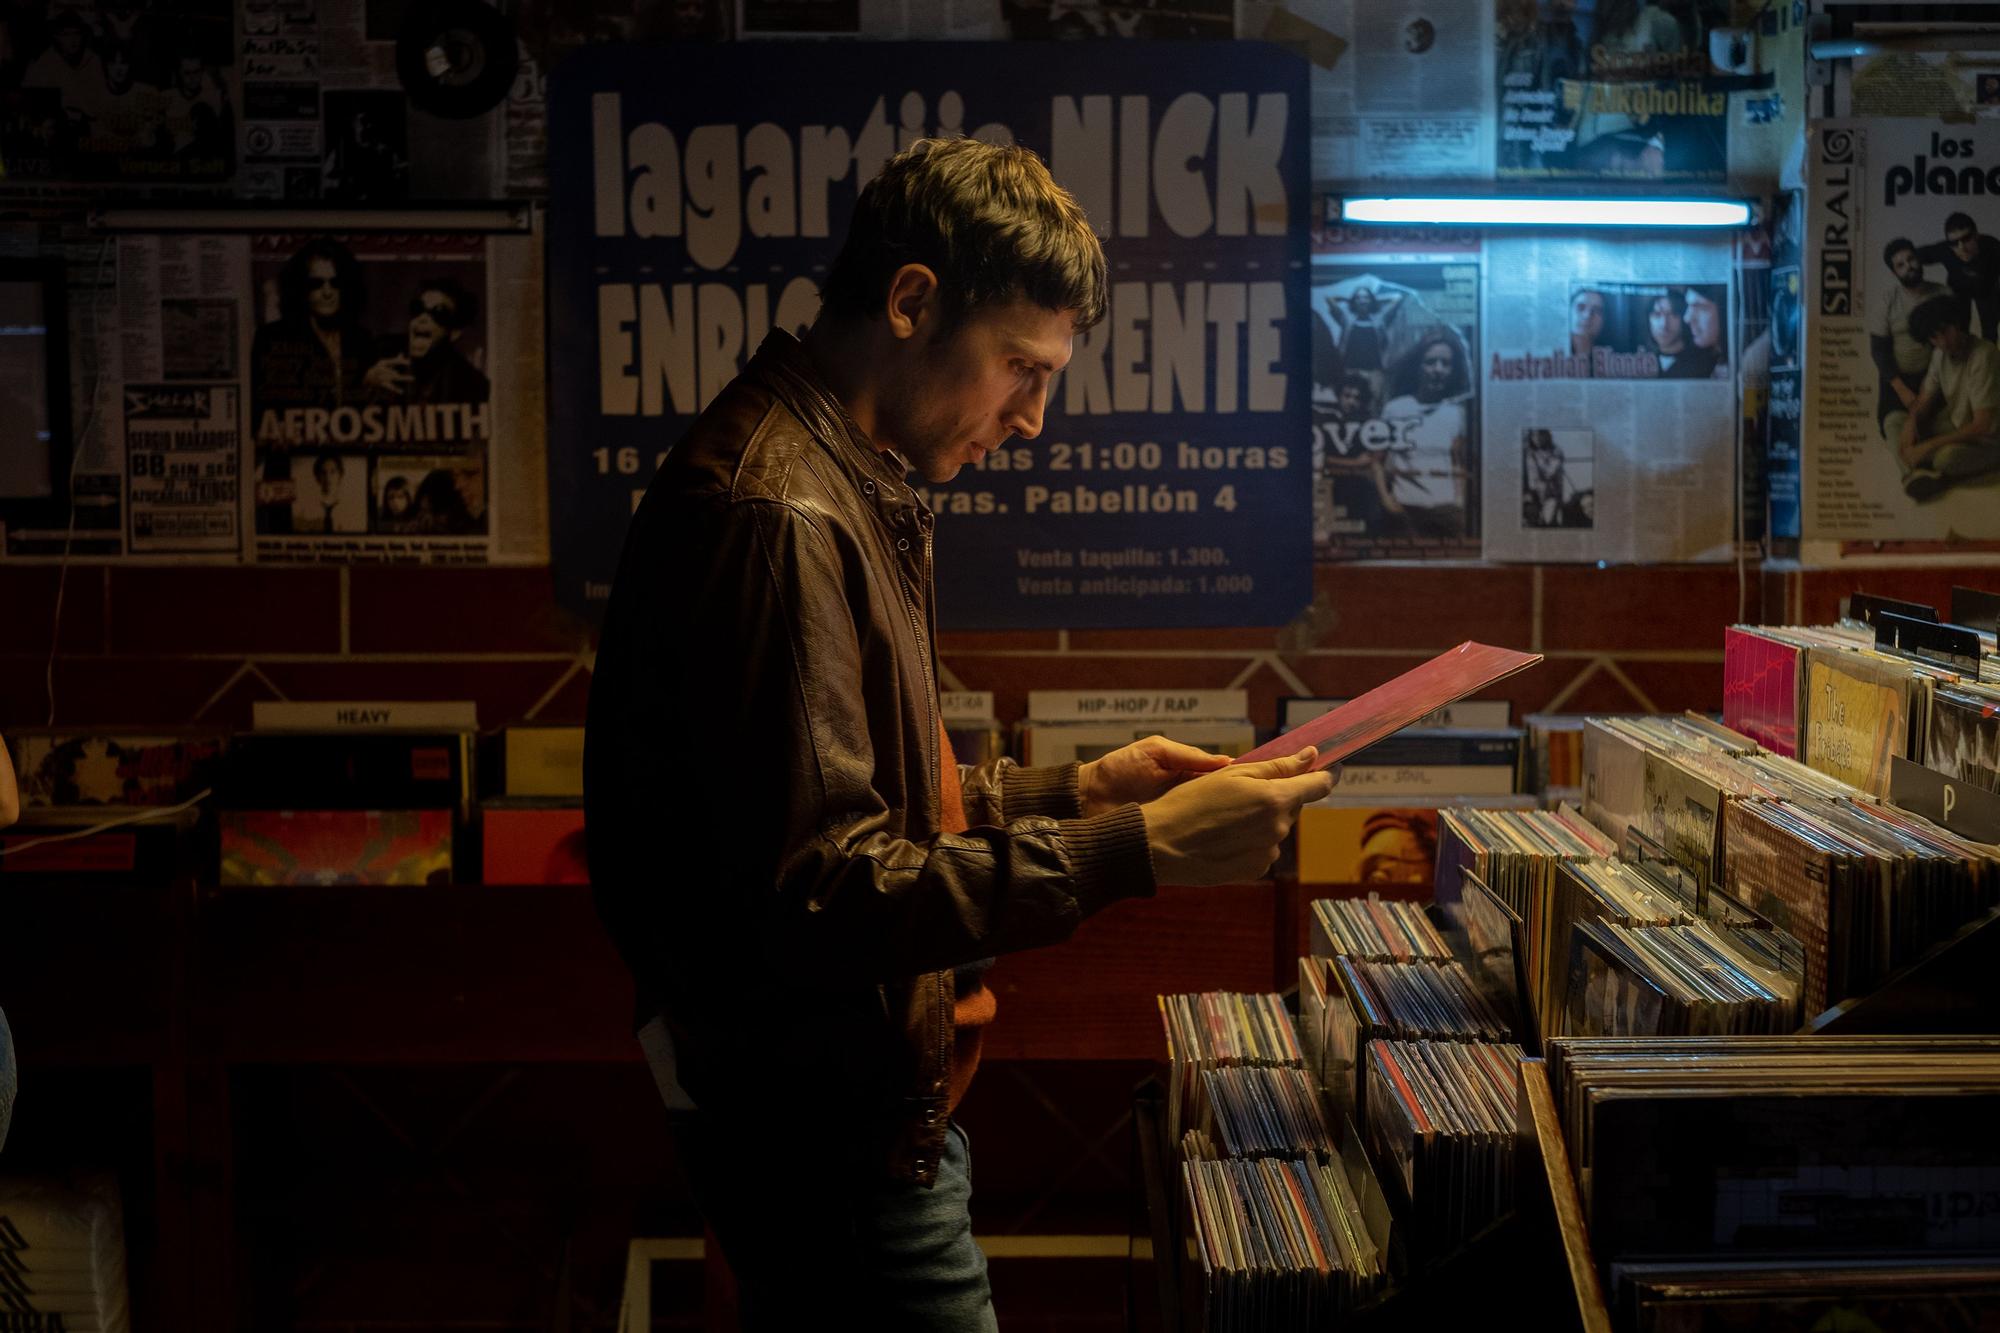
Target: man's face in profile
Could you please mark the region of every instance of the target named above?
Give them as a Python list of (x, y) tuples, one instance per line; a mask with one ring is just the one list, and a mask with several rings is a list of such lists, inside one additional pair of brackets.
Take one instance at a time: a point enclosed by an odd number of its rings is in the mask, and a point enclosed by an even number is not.
[(1040, 435), (1050, 381), (1070, 360), (1075, 322), (1075, 311), (1050, 311), (1025, 298), (989, 304), (963, 315), (954, 327), (939, 336), (934, 318), (914, 333), (903, 355), (906, 363), (891, 373), (894, 400), (886, 414), (884, 442), (899, 450), (913, 467), (934, 484), (951, 480), (963, 466), (979, 462), (1014, 435), (1029, 441)]

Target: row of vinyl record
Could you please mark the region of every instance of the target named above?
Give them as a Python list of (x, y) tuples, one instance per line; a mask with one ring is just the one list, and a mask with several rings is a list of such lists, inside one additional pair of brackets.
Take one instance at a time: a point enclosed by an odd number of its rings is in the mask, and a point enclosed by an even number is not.
[(184, 876), (228, 886), (295, 884), (587, 883), (581, 800), (582, 733), (580, 728), (511, 728), (484, 738), (469, 730), (262, 731), (249, 733), (113, 734), (85, 731), (24, 731), (9, 738), (25, 801), (22, 823), (0, 838), (0, 875), (160, 884)]
[(1687, 870), (1657, 856), (1613, 861), (1607, 841), (1572, 811), (1516, 812), (1454, 810), (1443, 812), (1439, 901), (1445, 914), (1465, 933), (1481, 988), (1520, 1020), (1531, 1044), (1555, 1035), (1696, 1034), (1710, 1032), (1783, 1032), (1798, 1027), (1805, 970), (1804, 948), (1794, 936), (1715, 889), (1704, 894)]
[[(1512, 1210), (1532, 1171), (1566, 1160), (1585, 1233), (1566, 1245), (1593, 1302), (1608, 1297), (1615, 1327), (1634, 1333), (1700, 1328), (1976, 1329), (2000, 1317), (2000, 1216), (1987, 1199), (2000, 1159), (1990, 1125), (2000, 1106), (2000, 1038), (1729, 1036), (1553, 1039), (1545, 1063), (1566, 1153), (1551, 1159), (1535, 1143), (1523, 1083), (1542, 1067), (1510, 1042), (1374, 1039), (1366, 1044), (1370, 1089), (1363, 1129), (1341, 1114), (1331, 1088), (1316, 1097), (1306, 1013), (1295, 1044), (1273, 1035), (1280, 996), (1163, 996), (1173, 1076), (1203, 1088), (1194, 1122), (1174, 1142), (1175, 1216), (1188, 1306), (1205, 1330), (1306, 1330), (1373, 1309), (1441, 1273), (1440, 1263), (1525, 1222)], [(1557, 1325), (1575, 1312), (1511, 1305), (1512, 1317), (1530, 1326)]]
[[(432, 718), (469, 725), (278, 727), (236, 733), (215, 729), (135, 731), (88, 728), (19, 729), (7, 736), (25, 810), (104, 807), (153, 808), (185, 804), (207, 792), (223, 807), (241, 809), (305, 808), (445, 809), (467, 814), (476, 801), (492, 799), (580, 801), (583, 791), (583, 728), (520, 726), (482, 735), (471, 725), (470, 705), (432, 705), (413, 715), (411, 705), (293, 705), (312, 709), (299, 720), (340, 717), (357, 708), (364, 716)], [(294, 717), (259, 705), (258, 717)]]
[[(1692, 882), (1697, 914), (1713, 918), (1749, 913), (1796, 937), (1805, 955), (1800, 1020), (1810, 1019), (1828, 1005), (1873, 988), (2000, 901), (2000, 847), (1972, 839), (1704, 720), (1682, 718), (1592, 719), (1584, 731), (1586, 790), (1582, 813), (1613, 846), (1679, 865)], [(1441, 830), (1438, 899), (1455, 900), (1451, 871), (1478, 852), (1449, 846)], [(1568, 960), (1544, 953), (1542, 997), (1549, 999), (1548, 970)], [(1950, 807), (1933, 807), (1930, 813), (1947, 819)], [(1714, 911), (1708, 910), (1710, 894), (1722, 894)], [(1525, 918), (1533, 903), (1516, 902)]]
[[(0, 879), (86, 884), (162, 885), (184, 880), (227, 887), (302, 885), (585, 885), (589, 880), (581, 806), (483, 804), (469, 826), (451, 809), (382, 810), (378, 809), (186, 810), (163, 816), (158, 811), (84, 812), (75, 808), (38, 812), (0, 835)], [(145, 818), (130, 823), (106, 823), (111, 819)]]
[(1880, 799), (1891, 797), (1898, 760), (1922, 766), (1943, 780), (2000, 795), (2000, 667), (1993, 632), (1938, 623), (1934, 609), (1858, 596), (1851, 615), (1830, 626), (1734, 626), (1725, 633), (1724, 722), (1775, 754), (1793, 758)]
[(1617, 1326), (1632, 1333), (1660, 1333), (1687, 1328), (1968, 1330), (1993, 1327), (2000, 1318), (2000, 1210), (1991, 1206), (2000, 1153), (1992, 1128), (2000, 1103), (2000, 1041), (1991, 1037), (1740, 1037), (1555, 1040), (1548, 1049), (1548, 1072), (1593, 1256)]

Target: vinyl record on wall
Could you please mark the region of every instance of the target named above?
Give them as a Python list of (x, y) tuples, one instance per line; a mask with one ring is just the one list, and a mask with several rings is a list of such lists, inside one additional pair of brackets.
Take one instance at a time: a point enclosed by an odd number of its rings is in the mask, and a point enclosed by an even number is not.
[(412, 103), (435, 116), (457, 119), (480, 115), (498, 105), (508, 93), (518, 69), (518, 48), (512, 23), (502, 12), (478, 0), (419, 0), (408, 8), (396, 50), (398, 76)]

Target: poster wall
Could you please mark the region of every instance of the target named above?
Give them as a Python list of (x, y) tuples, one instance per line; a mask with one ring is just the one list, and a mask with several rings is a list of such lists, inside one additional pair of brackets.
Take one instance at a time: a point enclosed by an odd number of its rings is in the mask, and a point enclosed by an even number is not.
[(1984, 121), (1943, 126), (1918, 120), (1823, 121), (1810, 128), (1807, 145), (1807, 271), (1810, 276), (1804, 474), (1804, 536), (1817, 540), (1908, 541), (2000, 538), (2000, 287), (2000, 210), (1989, 201), (2000, 187), (2000, 127)]
[(1480, 551), (1480, 433), (1478, 313), (1480, 266), (1477, 239), (1466, 233), (1405, 233), (1363, 228), (1328, 231), (1315, 235), (1312, 281), (1314, 544), (1319, 559), (1478, 558)]
[(1071, 363), (1052, 385), (1041, 437), (1000, 448), (946, 486), (916, 485), (936, 513), (940, 616), (959, 627), (1283, 624), (1311, 599), (1304, 72), (1299, 57), (1259, 43), (1100, 42), (1048, 46), (875, 44), (843, 48), (845, 78), (830, 94), (819, 46), (776, 44), (695, 53), (602, 49), (576, 55), (552, 81), (550, 542), (560, 596), (589, 611), (608, 593), (628, 517), (665, 451), (771, 330), (798, 331), (810, 323), (857, 190), (895, 149), (929, 133), (960, 133), (1035, 147), (1100, 228), (1111, 263), (1111, 315), (1075, 340)]
[(1485, 554), (1500, 560), (1704, 561), (1730, 558), (1733, 546), (1738, 409), (1730, 345), (1733, 249), (1731, 238), (1616, 241), (1494, 235), (1486, 245), (1483, 491)]
[(498, 522), (490, 455), (494, 432), (492, 389), (487, 374), (486, 239), (456, 234), (261, 235), (250, 238), (255, 327), (248, 343), (256, 557), (264, 561), (415, 560), (442, 563), (484, 563)]

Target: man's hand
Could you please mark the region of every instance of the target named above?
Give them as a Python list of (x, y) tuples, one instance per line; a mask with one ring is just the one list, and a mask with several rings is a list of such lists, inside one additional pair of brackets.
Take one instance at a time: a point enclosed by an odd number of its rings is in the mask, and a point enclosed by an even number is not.
[(1890, 378), (1891, 388), (1906, 410), (1913, 408), (1916, 402), (1917, 396), (1915, 391), (1911, 389), (1899, 378)]
[(1230, 766), (1230, 759), (1155, 734), (1080, 766), (1079, 779), (1084, 815), (1098, 815), (1128, 803), (1147, 804), (1194, 776)]
[(1923, 465), (1944, 441), (1940, 437), (1921, 441), (1911, 440), (1899, 448), (1899, 456), (1905, 467), (1914, 468)]
[(1329, 772), (1308, 772), (1317, 752), (1311, 746), (1290, 757), (1234, 766), (1184, 782), (1143, 808), (1157, 881), (1162, 884), (1215, 885), (1244, 882), (1260, 877), (1278, 857), (1281, 841), (1288, 835), (1302, 805), (1330, 794), (1337, 779)]

